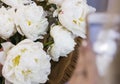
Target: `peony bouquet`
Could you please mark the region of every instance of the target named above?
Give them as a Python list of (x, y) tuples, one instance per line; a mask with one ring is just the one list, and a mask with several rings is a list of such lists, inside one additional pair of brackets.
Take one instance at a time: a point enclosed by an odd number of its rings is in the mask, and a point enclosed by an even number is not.
[(90, 13), (94, 12), (95, 10), (94, 8), (88, 5), (86, 0), (1, 0), (0, 3), (0, 42), (1, 46), (0, 57), (0, 65), (2, 65), (2, 77), (3, 75), (2, 81), (0, 84), (33, 84), (46, 83), (49, 79), (48, 75), (49, 76), (51, 72), (51, 67), (52, 65), (50, 61), (54, 61), (59, 64), (59, 58), (61, 57), (65, 58), (69, 56), (68, 54), (74, 51), (76, 43), (75, 38), (79, 37), (83, 39), (87, 38), (86, 37), (86, 16)]

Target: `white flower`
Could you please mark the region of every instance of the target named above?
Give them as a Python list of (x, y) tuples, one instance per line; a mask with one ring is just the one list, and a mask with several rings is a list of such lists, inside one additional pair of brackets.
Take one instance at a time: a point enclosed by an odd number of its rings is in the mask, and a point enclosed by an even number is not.
[(66, 0), (62, 3), (61, 7), (61, 11), (58, 16), (60, 23), (74, 34), (74, 35), (79, 36), (83, 38), (86, 38), (86, 21), (85, 21), (87, 14), (93, 11), (95, 11), (95, 9), (87, 5), (87, 4), (86, 0)]
[(65, 57), (67, 57), (67, 53), (68, 55), (72, 50), (73, 52), (76, 43), (75, 42), (72, 36), (71, 32), (70, 32), (62, 27), (63, 26), (54, 26), (53, 28), (52, 26), (50, 33), (54, 40), (54, 44), (49, 47), (48, 52), (51, 56), (54, 61), (58, 61), (60, 56)]
[(46, 53), (43, 49), (43, 45), (39, 42), (34, 42), (30, 40), (26, 39), (22, 41), (12, 48), (6, 53), (6, 59), (4, 63), (2, 73), (5, 78), (5, 79), (14, 84), (35, 84), (44, 83), (48, 80), (48, 76), (50, 73), (50, 56), (46, 54)]
[(1, 7), (0, 10), (0, 37), (4, 39), (8, 39), (10, 37), (16, 32), (15, 27), (14, 19), (13, 16), (15, 12), (14, 13), (14, 9), (6, 9), (5, 7)]
[(3, 2), (8, 5), (13, 7), (18, 8), (23, 5), (28, 4), (33, 2), (30, 0), (0, 0)]
[(15, 16), (16, 20), (16, 23), (18, 27), (17, 28), (18, 32), (23, 35), (24, 35), (28, 38), (32, 40), (35, 40), (41, 38), (41, 39), (43, 38), (42, 35), (46, 34), (46, 33), (48, 26), (48, 22), (46, 18), (45, 19), (45, 14), (43, 8), (40, 6), (38, 6), (34, 3), (26, 6), (23, 6), (17, 9), (16, 14), (16, 18)]
[(66, 0), (48, 0), (49, 3), (51, 3), (61, 6), (61, 4)]

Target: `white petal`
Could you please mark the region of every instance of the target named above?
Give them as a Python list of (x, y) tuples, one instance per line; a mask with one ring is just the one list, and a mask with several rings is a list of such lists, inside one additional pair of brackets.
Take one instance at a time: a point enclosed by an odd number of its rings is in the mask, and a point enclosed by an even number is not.
[(14, 45), (10, 42), (4, 42), (6, 43), (1, 43), (3, 49), (6, 54), (13, 46), (14, 48)]
[(4, 65), (5, 58), (5, 54), (2, 50), (0, 53), (0, 64)]
[(14, 46), (13, 44), (9, 42), (6, 42), (1, 44), (3, 49), (4, 50), (0, 52), (0, 62), (3, 66), (6, 58), (6, 56), (7, 52)]
[(17, 8), (25, 4), (32, 3), (32, 1), (30, 0), (0, 0), (6, 4), (11, 6)]
[(51, 56), (54, 61), (58, 61), (60, 56), (66, 57), (68, 53), (69, 54), (72, 50), (73, 52), (76, 43), (75, 42), (73, 37), (72, 36), (71, 32), (70, 32), (61, 26), (55, 26), (52, 28), (51, 29), (50, 33), (54, 40), (54, 44), (49, 47), (48, 52)]
[(51, 3), (61, 6), (61, 4), (65, 1), (63, 0), (48, 0), (49, 3)]

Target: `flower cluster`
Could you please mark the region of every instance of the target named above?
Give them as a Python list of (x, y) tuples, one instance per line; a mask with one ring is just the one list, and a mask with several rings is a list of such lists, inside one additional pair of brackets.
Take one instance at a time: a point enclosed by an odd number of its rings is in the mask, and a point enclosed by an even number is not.
[[(43, 50), (43, 46), (42, 43), (38, 42), (33, 42), (32, 40), (26, 39), (22, 41), (15, 46), (8, 42), (6, 43), (1, 44), (3, 45), (4, 52), (3, 50), (3, 66), (4, 64), (2, 72), (4, 77), (10, 82), (14, 84), (32, 84), (36, 83), (37, 84), (41, 83), (45, 83), (48, 78), (47, 76), (50, 74), (50, 56), (46, 54), (47, 53)], [(9, 46), (6, 46), (7, 45)]]
[[(77, 43), (73, 40), (77, 37), (86, 38), (86, 16), (90, 13), (94, 12), (95, 10), (94, 8), (88, 5), (86, 0), (1, 0), (3, 4), (0, 8), (0, 39), (4, 39), (6, 41), (5, 43), (1, 43), (3, 51), (0, 52), (0, 62), (3, 66), (2, 73), (6, 80), (5, 83), (20, 84), (34, 84), (45, 83), (48, 79), (48, 74), (49, 76), (51, 69), (50, 71), (51, 66), (50, 62), (51, 58), (54, 61), (59, 61), (60, 56), (63, 57), (67, 57), (69, 53), (73, 51), (76, 44)], [(17, 32), (22, 37), (24, 36), (25, 38), (21, 40), (16, 45), (12, 44), (11, 37), (18, 38), (17, 36), (13, 37)], [(46, 38), (45, 39), (45, 35), (49, 36), (47, 40), (47, 41), (43, 42)], [(41, 5), (42, 2), (47, 4)], [(51, 37), (52, 38), (52, 42), (51, 42), (50, 41)], [(45, 46), (45, 43), (49, 45)], [(52, 6), (54, 4), (56, 7)], [(48, 6), (50, 8), (45, 8)], [(54, 19), (55, 21), (52, 20)]]
[[(45, 19), (44, 11), (42, 7), (43, 6), (37, 6), (36, 3), (32, 2), (34, 3), (30, 3), (29, 1), (29, 5), (22, 5), (22, 3), (25, 3), (20, 0), (21, 5), (19, 6), (18, 4), (20, 3), (18, 2), (19, 0), (16, 0), (16, 4), (15, 1), (13, 6), (13, 3), (11, 1), (13, 0), (7, 1), (9, 0), (4, 0), (5, 3), (9, 2), (11, 2), (7, 4), (14, 7), (8, 9), (4, 7), (2, 7), (0, 12), (4, 13), (0, 15), (1, 19), (0, 23), (0, 27), (1, 31), (3, 27), (4, 28), (4, 32), (0, 31), (2, 32), (0, 35), (0, 36), (6, 38), (4, 39), (8, 39), (11, 35), (12, 36), (15, 30), (17, 30), (21, 35), (25, 35), (28, 39), (34, 40), (33, 41), (37, 39), (42, 38), (42, 35), (46, 34), (47, 29), (48, 25), (48, 22), (46, 18)], [(10, 24), (5, 26), (7, 27), (4, 27), (4, 24)], [(4, 20), (1, 18), (5, 17)], [(9, 34), (5, 33), (7, 32), (11, 34)], [(24, 0), (22, 1), (26, 1), (28, 0)], [(18, 6), (20, 7), (15, 7)], [(17, 6), (14, 6), (15, 5)]]

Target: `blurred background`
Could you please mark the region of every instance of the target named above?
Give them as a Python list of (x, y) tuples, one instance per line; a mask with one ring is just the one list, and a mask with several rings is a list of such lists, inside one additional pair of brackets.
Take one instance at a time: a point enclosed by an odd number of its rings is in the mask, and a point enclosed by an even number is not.
[(87, 0), (88, 4), (96, 8), (96, 12), (108, 12), (106, 11), (112, 12), (110, 11), (114, 12), (118, 12), (116, 13), (120, 12), (120, 8), (119, 3), (120, 5), (120, 0)]
[[(88, 4), (96, 8), (96, 13), (95, 13), (88, 15), (87, 22), (89, 32), (88, 37), (89, 35), (89, 41), (90, 41), (92, 45), (92, 49), (95, 54), (95, 63), (97, 67), (99, 78), (98, 76), (99, 80), (98, 82), (91, 83), (90, 81), (95, 81), (96, 80), (95, 78), (97, 75), (95, 72), (95, 65), (93, 70), (93, 68), (94, 63), (92, 62), (94, 58), (89, 53), (89, 57), (92, 57), (87, 59), (93, 64), (91, 65), (90, 66), (92, 70), (89, 72), (88, 70), (88, 73), (91, 73), (93, 77), (93, 78), (89, 79), (91, 80), (88, 82), (86, 83), (86, 81), (85, 79), (85, 83), (81, 83), (84, 84), (116, 84), (120, 84), (120, 0), (87, 0)], [(77, 78), (72, 78), (74, 82), (69, 84), (81, 84), (80, 77), (78, 80), (80, 82), (75, 82)], [(78, 64), (77, 68), (76, 70), (81, 68), (81, 64)], [(90, 48), (88, 51), (86, 48), (85, 52), (86, 51), (85, 53), (87, 53), (91, 52)], [(80, 55), (80, 59), (82, 59), (81, 57)], [(79, 62), (77, 63), (81, 63), (83, 62)], [(81, 50), (80, 53), (82, 53)]]
[(110, 0), (87, 0), (88, 4), (96, 8), (97, 10), (97, 12), (103, 12), (107, 11), (108, 1)]
[[(104, 83), (107, 84), (120, 84), (120, 75), (119, 66), (118, 66), (120, 63), (120, 54), (117, 53), (120, 52), (119, 45), (120, 47), (120, 0), (87, 0), (89, 4), (96, 8), (96, 13), (88, 16), (88, 23), (89, 27), (90, 39), (93, 45), (92, 46), (93, 50), (96, 54), (96, 62), (99, 74), (104, 80), (105, 78)], [(112, 81), (113, 79), (114, 81), (114, 82)]]

